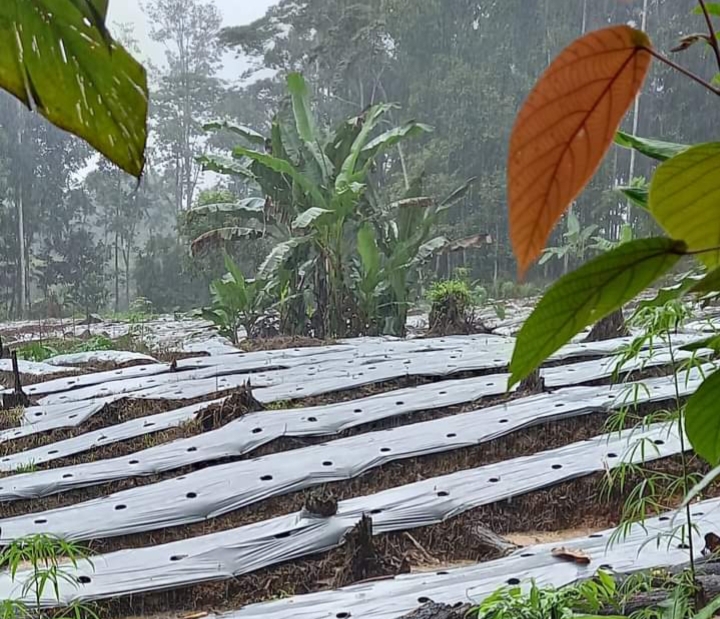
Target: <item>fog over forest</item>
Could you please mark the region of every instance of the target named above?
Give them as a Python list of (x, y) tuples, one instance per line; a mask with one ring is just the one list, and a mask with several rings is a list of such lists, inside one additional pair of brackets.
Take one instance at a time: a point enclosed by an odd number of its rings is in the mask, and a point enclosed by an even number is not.
[[(414, 120), (423, 126), (396, 147), (383, 151), (367, 180), (377, 201), (389, 205), (413, 188), (438, 201), (471, 178), (471, 189), (437, 221), (432, 233), (452, 241), (482, 234), (483, 241), (456, 247), (454, 251), (433, 252), (422, 268), (421, 276), (449, 277), (459, 269), (497, 298), (515, 287), (516, 266), (509, 247), (505, 187), (506, 148), (515, 113), (536, 79), (558, 51), (581, 33), (613, 23), (644, 24), (661, 50), (671, 48), (678, 37), (699, 28), (692, 0), (540, 0), (536, 2), (443, 0), (297, 0), (238, 2), (234, 0), (138, 0), (111, 3), (110, 20), (114, 34), (147, 64), (151, 88), (149, 160), (140, 185), (91, 152), (87, 146), (28, 113), (7, 95), (0, 96), (0, 225), (5, 232), (0, 240), (0, 313), (9, 317), (50, 316), (68, 311), (124, 311), (138, 298), (148, 299), (157, 311), (187, 311), (209, 302), (209, 283), (224, 274), (224, 252), (228, 251), (247, 277), (253, 278), (271, 251), (286, 238), (265, 219), (262, 234), (226, 235), (220, 243), (191, 254), (191, 242), (215, 228), (242, 230), (245, 224), (223, 208), (199, 216), (195, 207), (266, 197), (266, 190), (242, 176), (216, 173), (219, 167), (198, 161), (204, 155), (227, 157), (233, 148), (249, 143), (231, 132), (206, 132), (202, 126), (217, 119), (244, 126), (267, 137), (288, 96), (286, 77), (293, 72), (303, 73), (321, 136), (379, 102), (396, 103), (381, 122), (384, 129)], [(551, 253), (530, 273), (522, 291), (529, 294), (581, 263), (604, 241), (615, 242), (629, 225), (638, 237), (654, 227), (643, 211), (631, 208), (614, 188), (648, 174), (650, 164), (616, 148), (551, 239)], [(691, 107), (704, 118), (717, 118), (711, 95), (699, 88), (678, 90), (679, 75), (657, 64), (624, 127), (645, 135), (686, 143), (703, 138), (704, 128), (668, 111)], [(696, 45), (682, 56), (691, 69), (704, 70), (709, 52)], [(352, 242), (346, 250), (348, 257), (358, 254)]]

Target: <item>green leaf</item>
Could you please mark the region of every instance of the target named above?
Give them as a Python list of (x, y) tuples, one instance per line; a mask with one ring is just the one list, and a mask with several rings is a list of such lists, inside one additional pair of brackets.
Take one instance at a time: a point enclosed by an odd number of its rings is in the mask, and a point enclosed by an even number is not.
[(125, 171), (138, 178), (144, 169), (147, 132), (148, 91), (145, 70), (122, 47), (110, 39), (104, 28), (104, 14), (107, 8), (107, 2), (80, 0), (3, 0), (0, 6), (0, 86), (28, 106), (35, 109), (55, 125), (80, 137)]
[(310, 96), (307, 84), (303, 76), (299, 73), (290, 73), (287, 78), (287, 85), (292, 99), (294, 116), (297, 130), (300, 137), (303, 141), (312, 143), (316, 141), (317, 135), (314, 121), (310, 109)]
[(381, 264), (381, 257), (376, 240), (376, 235), (374, 229), (369, 223), (365, 223), (358, 232), (357, 245), (363, 268), (366, 274), (376, 273), (380, 270)]
[(332, 211), (316, 207), (311, 207), (300, 214), (292, 223), (292, 228), (297, 229), (304, 229), (309, 227), (315, 223), (317, 219), (325, 215), (332, 213)]
[(413, 265), (421, 264), (428, 261), (430, 259), (438, 252), (448, 246), (449, 242), (447, 238), (441, 236), (430, 240), (420, 246), (415, 256), (412, 261)]
[(258, 146), (264, 147), (267, 139), (261, 134), (249, 127), (237, 125), (226, 121), (218, 121), (214, 122), (208, 123), (203, 126), (204, 131), (213, 132), (224, 130), (231, 132), (241, 137), (251, 143)]
[(209, 247), (216, 247), (221, 245), (225, 242), (241, 239), (253, 239), (263, 237), (262, 231), (256, 229), (245, 227), (226, 227), (209, 231), (203, 234), (192, 242), (191, 247), (191, 253), (195, 256), (200, 254)]
[(204, 155), (196, 158), (196, 160), (202, 167), (204, 171), (211, 171), (220, 174), (232, 176), (240, 176), (251, 180), (255, 180), (255, 176), (249, 168), (240, 161), (226, 157), (217, 155)]
[(647, 187), (621, 186), (617, 188), (634, 206), (647, 210), (648, 210), (649, 188)]
[(215, 214), (226, 214), (238, 216), (258, 215), (263, 216), (265, 205), (265, 200), (260, 198), (249, 198), (234, 202), (229, 202), (206, 204), (193, 207), (188, 213), (189, 216)]
[[(710, 3), (706, 2), (705, 5), (707, 10), (709, 14), (713, 15), (720, 16), (720, 3), (712, 2)], [(703, 15), (702, 7), (698, 6), (693, 9), (693, 14)]]
[(554, 352), (584, 328), (616, 310), (634, 297), (677, 263), (686, 248), (682, 242), (664, 238), (649, 238), (626, 243), (590, 261), (574, 272), (562, 277), (548, 290), (522, 328), (518, 336), (510, 367), (511, 377), (508, 384), (510, 388), (526, 377)]
[[(720, 597), (717, 597), (695, 615), (693, 619), (713, 619), (716, 615), (717, 611), (720, 610)], [(720, 15), (720, 5), (718, 5), (717, 12), (716, 14)]]
[(699, 341), (686, 344), (680, 348), (684, 351), (693, 352), (704, 349), (710, 349), (716, 352), (720, 352), (720, 335), (714, 335)]
[(466, 196), (473, 184), (477, 181), (477, 177), (472, 177), (456, 189), (447, 197), (440, 202), (437, 209), (438, 212), (444, 211), (457, 203)]
[[(390, 104), (379, 104), (370, 108), (360, 117), (356, 118), (356, 127), (360, 128), (355, 137), (340, 167), (340, 172), (337, 176), (335, 183), (336, 190), (340, 190), (351, 183), (358, 180), (358, 164), (364, 149), (371, 135), (384, 115), (396, 106)], [(366, 157), (365, 161), (372, 160), (370, 157)]]
[(652, 307), (660, 307), (666, 305), (668, 302), (673, 301), (681, 297), (696, 284), (698, 280), (697, 276), (690, 275), (685, 277), (677, 284), (659, 289), (655, 297), (651, 299), (644, 300), (638, 303), (638, 309), (642, 309)]
[[(720, 143), (709, 143), (695, 146), (662, 164), (657, 170), (651, 184), (649, 200), (650, 211), (659, 224), (674, 238), (682, 239), (690, 251), (702, 251), (696, 257), (711, 270), (720, 266), (720, 250), (717, 245), (720, 238), (720, 172)], [(715, 247), (713, 251), (704, 251)]]
[(410, 121), (401, 126), (396, 127), (383, 133), (366, 144), (362, 150), (363, 155), (366, 160), (371, 161), (375, 159), (378, 155), (406, 139), (424, 134), (433, 132), (433, 128), (428, 125), (414, 121)]
[(303, 238), (293, 238), (275, 246), (268, 255), (258, 269), (256, 278), (265, 281), (269, 281), (273, 279), (278, 270), (292, 254), (293, 250), (308, 241), (309, 237)]
[(241, 147), (236, 147), (233, 151), (233, 156), (238, 157), (246, 157), (254, 161), (260, 165), (291, 178), (302, 190), (312, 198), (315, 203), (326, 206), (326, 200), (320, 188), (292, 166), (290, 162), (267, 154), (257, 152)]
[(245, 285), (245, 278), (242, 272), (236, 263), (234, 262), (229, 254), (225, 253), (224, 260), (225, 267), (228, 272), (232, 277), (235, 283), (240, 284), (243, 288)]
[(713, 466), (720, 464), (720, 417), (717, 413), (716, 405), (720, 397), (720, 372), (715, 372), (704, 380), (702, 384), (687, 402), (685, 416), (685, 428), (687, 436), (695, 451), (699, 455)]
[(720, 87), (720, 73), (716, 73), (713, 77), (710, 84), (716, 87)]
[(312, 156), (315, 166), (315, 171), (319, 181), (325, 184), (332, 168), (332, 164), (319, 145), (319, 137), (310, 108), (310, 93), (306, 81), (300, 73), (290, 73), (287, 78), (287, 84), (291, 97), (293, 114), (295, 122), (295, 127), (298, 135)]
[(623, 148), (633, 149), (642, 154), (660, 161), (664, 161), (678, 155), (687, 150), (689, 146), (680, 144), (667, 142), (651, 139), (641, 138), (621, 131), (617, 131), (614, 142)]
[(720, 291), (720, 267), (710, 272), (690, 289), (690, 292), (703, 294)]

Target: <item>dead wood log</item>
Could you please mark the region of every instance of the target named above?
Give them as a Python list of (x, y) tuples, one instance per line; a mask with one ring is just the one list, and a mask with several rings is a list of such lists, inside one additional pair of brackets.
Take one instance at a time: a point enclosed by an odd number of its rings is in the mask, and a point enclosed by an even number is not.
[(518, 387), (519, 392), (526, 395), (539, 394), (543, 393), (546, 391), (544, 378), (540, 375), (540, 370), (536, 369), (526, 378), (521, 381)]
[(482, 548), (486, 548), (499, 558), (506, 556), (514, 552), (521, 547), (498, 535), (486, 527), (481, 525), (476, 525), (471, 530), (474, 544)]
[(415, 611), (402, 617), (401, 619), (465, 619), (471, 609), (470, 605), (463, 604), (452, 606), (429, 602), (424, 605)]

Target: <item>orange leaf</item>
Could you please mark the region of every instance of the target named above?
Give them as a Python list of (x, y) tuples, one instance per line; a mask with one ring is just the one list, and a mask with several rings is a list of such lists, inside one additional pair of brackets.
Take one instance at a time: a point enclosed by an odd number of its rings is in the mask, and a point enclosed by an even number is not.
[(633, 102), (642, 85), (651, 61), (650, 41), (645, 33), (623, 25), (592, 32), (575, 41), (561, 53), (545, 72), (528, 97), (519, 114), (511, 135), (508, 169), (508, 191), (511, 240), (521, 276), (542, 251), (554, 226), (589, 181), (601, 163), (627, 110)]

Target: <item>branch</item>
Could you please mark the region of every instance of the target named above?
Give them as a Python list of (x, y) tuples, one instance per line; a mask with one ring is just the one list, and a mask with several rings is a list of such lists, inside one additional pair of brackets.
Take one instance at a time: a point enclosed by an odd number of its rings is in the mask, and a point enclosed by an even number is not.
[(720, 97), (720, 88), (717, 88), (704, 79), (666, 57), (650, 47), (644, 47), (644, 49), (650, 53), (653, 57), (681, 73), (702, 86), (714, 94)]
[(720, 71), (720, 46), (716, 34), (712, 19), (706, 5), (705, 0), (698, 0), (702, 10), (709, 30), (710, 38), (710, 44), (713, 49), (718, 65)]

